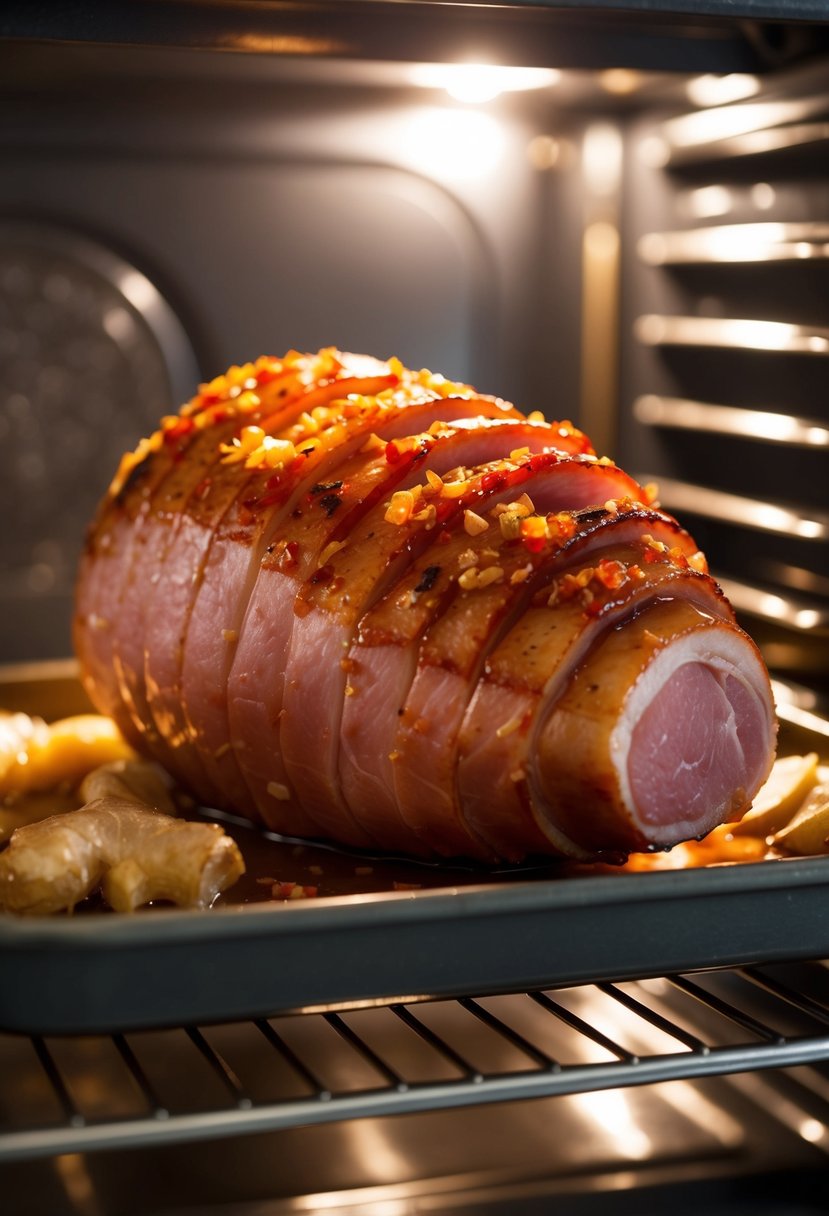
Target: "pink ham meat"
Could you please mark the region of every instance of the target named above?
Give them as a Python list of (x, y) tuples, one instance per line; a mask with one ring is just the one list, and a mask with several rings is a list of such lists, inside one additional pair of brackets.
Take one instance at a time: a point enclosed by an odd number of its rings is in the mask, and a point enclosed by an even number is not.
[(688, 533), (652, 503), (653, 495), (592, 449), (583, 433), (426, 372), (332, 350), (258, 360), (218, 378), (125, 459), (93, 522), (79, 574), (74, 637), (87, 692), (139, 749), (162, 763), (203, 802), (235, 811), (282, 833), (426, 857), (469, 857), (488, 864), (548, 854), (585, 859), (671, 846), (743, 813), (770, 771), (776, 728), (768, 675)]

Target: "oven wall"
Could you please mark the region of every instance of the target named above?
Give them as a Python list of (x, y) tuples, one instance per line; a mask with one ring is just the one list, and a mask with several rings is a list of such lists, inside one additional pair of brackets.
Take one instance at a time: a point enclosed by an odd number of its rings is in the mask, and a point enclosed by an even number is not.
[(516, 96), (487, 107), (462, 107), (439, 92), (348, 80), (254, 56), (34, 47), (5, 56), (3, 110), (15, 116), (0, 135), (5, 170), (0, 179), (0, 431), (3, 441), (0, 510), (16, 523), (0, 539), (0, 660), (67, 655), (72, 576), (84, 528), (122, 453), (207, 377), (262, 353), (332, 345), (401, 358), (557, 416), (578, 415), (581, 199), (575, 180), (581, 114), (557, 110), (553, 94)]

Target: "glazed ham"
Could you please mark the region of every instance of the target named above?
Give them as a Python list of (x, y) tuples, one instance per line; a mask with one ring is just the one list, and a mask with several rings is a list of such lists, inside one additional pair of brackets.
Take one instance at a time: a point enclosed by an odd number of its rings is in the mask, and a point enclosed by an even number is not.
[(690, 535), (653, 503), (653, 493), (594, 452), (587, 438), (568, 422), (551, 422), (437, 375), (331, 349), (235, 367), (209, 385), (124, 460), (92, 524), (78, 582), (75, 640), (86, 690), (138, 750), (160, 762), (204, 803), (235, 811), (281, 833), (427, 857), (468, 857), (487, 863), (551, 854), (584, 859), (670, 846), (744, 813), (771, 769), (776, 728), (768, 677), (757, 649), (739, 627)]

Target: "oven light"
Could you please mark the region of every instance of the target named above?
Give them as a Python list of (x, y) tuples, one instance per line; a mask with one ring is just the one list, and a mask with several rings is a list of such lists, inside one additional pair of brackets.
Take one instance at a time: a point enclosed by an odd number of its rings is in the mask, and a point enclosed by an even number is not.
[(494, 172), (504, 152), (505, 137), (501, 126), (491, 114), (475, 111), (463, 111), (445, 108), (416, 110), (399, 129), (399, 148), (406, 160), (417, 170), (445, 180), (479, 180)]
[(418, 64), (413, 66), (410, 77), (413, 83), (422, 87), (443, 89), (456, 100), (471, 104), (489, 102), (504, 92), (523, 91), (544, 88), (557, 84), (561, 73), (556, 69), (511, 67), (476, 63), (460, 63), (456, 64)]
[(703, 75), (695, 78), (686, 85), (687, 96), (692, 103), (701, 107), (711, 107), (738, 101), (754, 95), (759, 91), (760, 83), (756, 76), (734, 73), (723, 76)]
[(824, 1137), (826, 1133), (826, 1128), (823, 1123), (813, 1118), (807, 1118), (802, 1121), (798, 1128), (799, 1133), (802, 1138), (812, 1143), (819, 1143)]

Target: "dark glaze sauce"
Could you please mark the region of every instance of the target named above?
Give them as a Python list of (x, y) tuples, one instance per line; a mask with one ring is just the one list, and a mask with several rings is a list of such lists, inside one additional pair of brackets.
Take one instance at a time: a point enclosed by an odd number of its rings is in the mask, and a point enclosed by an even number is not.
[(213, 907), (269, 902), (298, 902), (312, 898), (448, 888), (526, 881), (558, 881), (580, 875), (619, 872), (614, 865), (597, 863), (589, 865), (544, 859), (519, 865), (486, 866), (466, 861), (422, 861), (380, 853), (370, 854), (308, 841), (282, 838), (232, 817), (217, 812), (200, 814), (199, 818), (219, 823), (238, 845), (245, 861), (246, 873), (227, 891), (218, 897)]

